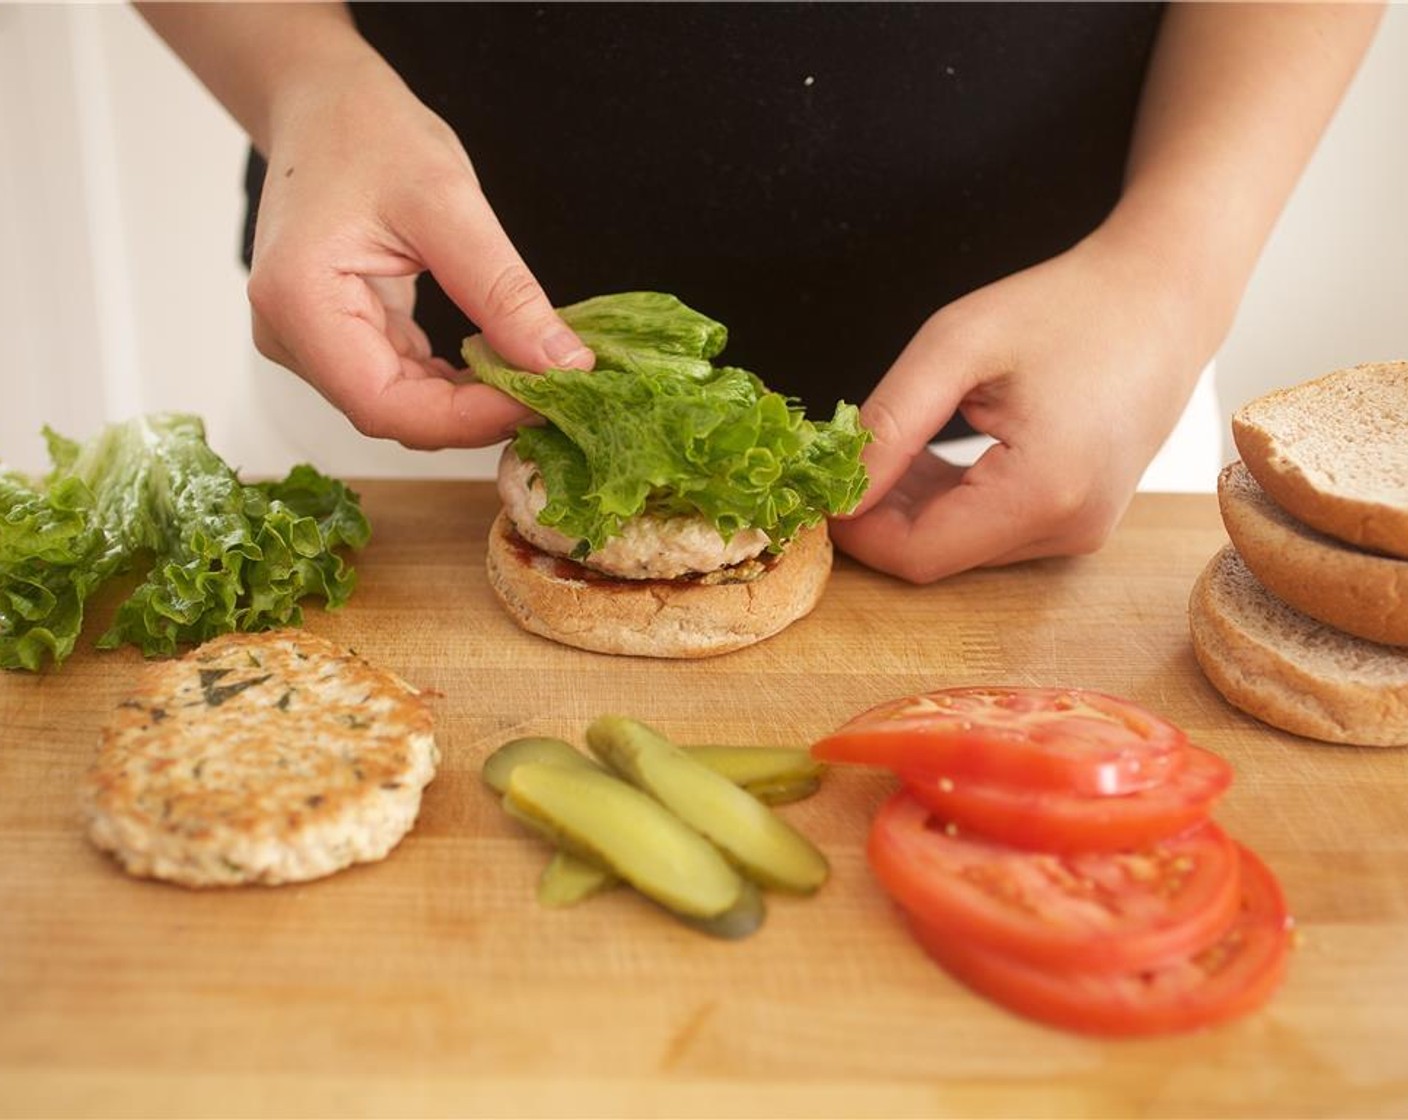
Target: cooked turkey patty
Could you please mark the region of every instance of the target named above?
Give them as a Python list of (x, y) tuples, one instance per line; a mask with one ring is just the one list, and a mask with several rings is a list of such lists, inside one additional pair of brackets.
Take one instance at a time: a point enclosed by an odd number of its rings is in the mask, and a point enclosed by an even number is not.
[[(673, 579), (693, 573), (707, 573), (747, 561), (763, 553), (769, 542), (766, 534), (758, 530), (743, 530), (726, 542), (714, 526), (700, 517), (662, 518), (646, 514), (626, 522), (620, 534), (584, 558), (573, 558), (595, 570), (624, 579)], [(511, 447), (505, 450), (498, 468), (498, 491), (506, 512), (520, 536), (543, 551), (569, 557), (578, 541), (536, 520), (546, 503), (546, 492), (533, 464), (520, 459)]]
[(182, 659), (147, 664), (133, 693), (117, 707), (102, 731), (98, 755), (81, 789), (88, 834), (98, 847), (113, 854), (128, 873), (195, 886), (290, 882), (322, 877), (354, 863), (382, 859), (412, 827), (438, 759), (429, 707), (413, 686), (333, 643), (297, 630), (232, 635), (211, 640)]

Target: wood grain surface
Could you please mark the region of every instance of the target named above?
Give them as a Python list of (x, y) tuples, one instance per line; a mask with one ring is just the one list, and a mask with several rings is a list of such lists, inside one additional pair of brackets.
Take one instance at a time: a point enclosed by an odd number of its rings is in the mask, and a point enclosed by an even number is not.
[[(497, 502), (483, 482), (367, 482), (360, 487), (376, 533), (356, 562), (362, 581), (349, 607), (333, 615), (313, 608), (305, 624), (434, 692), (443, 762), (414, 831), (387, 860), (308, 885), (199, 892), (128, 878), (84, 840), (75, 811), (75, 784), (92, 757), (99, 725), (131, 684), (139, 657), (90, 649), (111, 601), (99, 605), (79, 653), (57, 673), (0, 676), (0, 1114), (11, 1116), (476, 1115), (627, 1116), (1402, 1116), (1408, 1113), (1408, 753), (1328, 747), (1275, 732), (1229, 708), (1202, 678), (1189, 651), (1184, 604), (1198, 570), (1225, 540), (1212, 496), (1142, 495), (1100, 554), (970, 574), (918, 589), (841, 561), (817, 612), (775, 639), (739, 653), (701, 662), (658, 662), (585, 654), (521, 633), (497, 607), (483, 576), (484, 539)], [(891, 785), (883, 775), (835, 769), (815, 797), (782, 810), (827, 851), (835, 874), (814, 900), (774, 897), (765, 929), (743, 942), (721, 943), (688, 931), (623, 891), (559, 912), (538, 908), (532, 892), (546, 852), (507, 818), (477, 777), (484, 756), (509, 736), (545, 732), (578, 740), (587, 721), (607, 711), (636, 716), (681, 739), (804, 745), (870, 704), (917, 689), (987, 682), (1088, 686), (1131, 697), (1161, 712), (1236, 765), (1237, 780), (1216, 816), (1281, 876), (1302, 934), (1285, 986), (1263, 1012), (1212, 1032), (1137, 1042), (1094, 1041), (1024, 1022), (968, 993), (920, 954), (868, 872), (862, 851), (868, 819)]]

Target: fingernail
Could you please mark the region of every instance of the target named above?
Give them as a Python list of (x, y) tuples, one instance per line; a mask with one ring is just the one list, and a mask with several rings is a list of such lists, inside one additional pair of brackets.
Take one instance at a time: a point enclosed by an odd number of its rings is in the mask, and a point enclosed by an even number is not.
[(555, 368), (585, 368), (591, 364), (592, 353), (573, 332), (564, 327), (547, 336), (543, 344), (544, 351)]

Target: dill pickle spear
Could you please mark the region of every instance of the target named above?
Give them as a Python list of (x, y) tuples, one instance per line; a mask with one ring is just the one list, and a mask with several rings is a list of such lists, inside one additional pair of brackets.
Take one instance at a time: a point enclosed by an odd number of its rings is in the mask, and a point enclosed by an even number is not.
[(587, 744), (598, 758), (663, 804), (687, 824), (710, 839), (759, 885), (801, 894), (814, 893), (828, 877), (829, 867), (823, 853), (758, 799), (698, 761), (644, 724), (619, 716), (603, 716), (586, 728)]
[(766, 908), (762, 893), (753, 882), (745, 880), (739, 899), (732, 908), (713, 918), (707, 919), (692, 918), (676, 914), (678, 919), (697, 931), (725, 940), (737, 940), (751, 935), (763, 925), (766, 915)]
[(605, 865), (647, 897), (680, 914), (698, 918), (715, 918), (737, 905), (744, 881), (714, 845), (648, 794), (621, 779), (594, 766), (566, 766), (552, 762), (524, 762), (512, 768), (504, 801), (506, 809), (546, 834), (567, 851)]
[(595, 761), (563, 740), (544, 736), (526, 736), (507, 741), (490, 754), (482, 765), (481, 776), (487, 785), (502, 795), (507, 791), (511, 771), (522, 762), (548, 762), (597, 768)]
[[(546, 907), (559, 908), (574, 905), (588, 897), (620, 885), (620, 879), (613, 873), (585, 859), (558, 849), (545, 866), (539, 882), (538, 901)], [(763, 925), (766, 914), (765, 902), (759, 889), (751, 882), (743, 880), (738, 901), (726, 911), (712, 918), (693, 917), (661, 907), (670, 916), (697, 931), (720, 939), (737, 940), (751, 935)]]
[(684, 746), (684, 750), (693, 758), (737, 784), (768, 804), (777, 804), (798, 800), (811, 795), (818, 789), (824, 764), (814, 759), (806, 748), (704, 744)]
[(599, 864), (558, 848), (553, 854), (540, 875), (537, 890), (537, 899), (541, 905), (556, 908), (573, 905), (593, 895), (617, 885), (620, 880), (614, 873)]
[[(558, 849), (546, 864), (540, 877), (537, 896), (540, 904), (553, 909), (574, 905), (600, 892), (620, 885), (621, 881), (614, 873), (587, 859)], [(691, 917), (663, 907), (672, 917), (699, 932), (722, 939), (735, 940), (749, 936), (763, 926), (766, 914), (765, 902), (757, 886), (745, 879), (737, 902), (727, 910), (712, 918)]]
[(768, 805), (779, 805), (805, 799), (815, 793), (820, 787), (820, 778), (813, 777), (808, 779), (785, 779), (774, 782), (754, 782), (745, 784), (741, 787), (753, 796)]

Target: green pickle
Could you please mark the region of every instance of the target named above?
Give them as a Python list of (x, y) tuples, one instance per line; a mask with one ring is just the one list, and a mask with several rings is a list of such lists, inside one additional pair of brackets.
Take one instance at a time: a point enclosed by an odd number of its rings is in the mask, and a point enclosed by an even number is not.
[(788, 778), (773, 782), (760, 781), (743, 784), (742, 788), (759, 800), (768, 805), (779, 805), (805, 799), (815, 793), (820, 787), (820, 777), (813, 777), (808, 779)]
[(745, 880), (738, 900), (732, 908), (713, 918), (705, 919), (675, 916), (694, 929), (721, 939), (735, 940), (750, 936), (762, 926), (766, 916), (766, 908), (762, 893), (753, 882)]
[(524, 762), (542, 762), (599, 769), (593, 760), (564, 740), (542, 736), (530, 736), (509, 740), (491, 753), (481, 768), (481, 777), (490, 788), (503, 795), (507, 790), (512, 769)]
[(716, 847), (654, 798), (632, 785), (593, 766), (562, 765), (556, 762), (522, 762), (512, 768), (504, 801), (507, 810), (545, 834), (570, 854), (605, 865), (643, 894), (679, 914), (705, 919), (718, 917), (737, 905), (744, 888), (742, 879)]
[(559, 849), (553, 853), (540, 876), (537, 891), (537, 899), (541, 905), (554, 908), (574, 905), (602, 891), (618, 885), (620, 880), (613, 872), (597, 863)]
[(823, 764), (814, 759), (805, 748), (722, 745), (685, 745), (684, 750), (694, 759), (720, 774), (768, 804), (778, 804), (799, 800), (811, 795), (819, 788)]
[[(552, 908), (571, 906), (606, 889), (610, 889), (620, 884), (619, 877), (598, 864), (558, 849), (543, 868), (538, 887), (539, 904)], [(700, 932), (722, 939), (736, 940), (749, 936), (760, 928), (766, 916), (765, 903), (761, 893), (753, 883), (744, 879), (737, 903), (713, 918), (694, 917), (667, 910), (673, 917)]]
[(818, 849), (759, 800), (642, 723), (620, 716), (604, 716), (594, 721), (585, 732), (588, 745), (597, 758), (664, 805), (688, 825), (710, 839), (750, 878), (761, 886), (801, 894), (814, 893), (829, 876), (829, 864)]
[(740, 939), (758, 931), (766, 918), (766, 905), (758, 884), (804, 893), (814, 891), (829, 873), (823, 856), (760, 803), (776, 804), (808, 796), (818, 788), (823, 768), (803, 748), (706, 745), (678, 748), (637, 722), (608, 716), (588, 732), (589, 743), (611, 770), (562, 739), (527, 735), (506, 742), (487, 757), (480, 772), (485, 783), (503, 796), (504, 809), (556, 845), (536, 887), (539, 904), (554, 908), (571, 906), (625, 881), (693, 929), (723, 939)]

